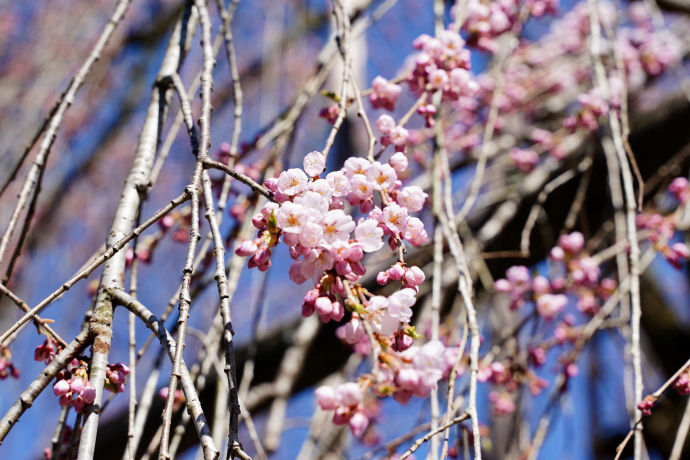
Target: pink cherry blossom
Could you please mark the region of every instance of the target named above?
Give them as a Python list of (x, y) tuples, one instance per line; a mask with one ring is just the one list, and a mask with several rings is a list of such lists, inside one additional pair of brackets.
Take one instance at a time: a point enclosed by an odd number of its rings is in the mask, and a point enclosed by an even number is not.
[(392, 204), (383, 209), (383, 222), (392, 232), (400, 233), (404, 231), (407, 219), (408, 220), (407, 209), (396, 204)]

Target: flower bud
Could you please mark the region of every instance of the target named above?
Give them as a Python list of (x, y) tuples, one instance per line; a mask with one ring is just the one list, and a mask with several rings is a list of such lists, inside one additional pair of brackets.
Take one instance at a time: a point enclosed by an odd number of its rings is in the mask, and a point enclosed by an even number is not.
[(364, 431), (368, 427), (369, 421), (366, 415), (362, 411), (357, 411), (350, 417), (349, 424), (351, 431), (354, 436), (361, 436)]
[(389, 275), (391, 279), (396, 280), (396, 281), (401, 280), (405, 273), (404, 269), (403, 268), (400, 264), (394, 264), (389, 271)]
[(53, 388), (55, 396), (61, 396), (65, 395), (71, 391), (70, 384), (65, 380), (59, 380), (59, 381), (55, 383)]
[(404, 276), (407, 283), (412, 286), (417, 286), (422, 284), (425, 280), (425, 276), (423, 272), (419, 267), (413, 266), (406, 270)]
[(337, 396), (336, 392), (334, 388), (329, 386), (322, 386), (314, 390), (317, 398), (317, 404), (324, 410), (331, 410), (336, 409), (339, 405), (339, 400)]
[(390, 280), (390, 276), (388, 271), (382, 271), (377, 274), (376, 282), (381, 285), (386, 285)]

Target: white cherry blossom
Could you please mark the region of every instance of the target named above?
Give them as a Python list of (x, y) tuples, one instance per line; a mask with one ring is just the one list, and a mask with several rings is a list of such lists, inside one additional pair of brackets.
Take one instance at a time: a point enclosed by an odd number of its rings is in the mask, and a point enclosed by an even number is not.
[(330, 210), (320, 221), (323, 230), (322, 235), (324, 240), (328, 243), (332, 243), (339, 240), (343, 241), (347, 241), (351, 233), (355, 228), (355, 223), (352, 218), (341, 210)]
[(309, 176), (314, 177), (320, 175), (324, 171), (325, 167), (325, 158), (322, 153), (317, 151), (313, 151), (305, 156), (303, 162), (304, 170)]
[(308, 187), (308, 179), (306, 174), (301, 169), (294, 168), (281, 173), (278, 180), (278, 188), (279, 192), (289, 196), (293, 196), (304, 190)]
[(377, 221), (370, 219), (361, 219), (355, 229), (355, 237), (364, 252), (374, 252), (380, 249), (385, 244), (382, 240), (384, 234), (383, 229), (379, 228)]

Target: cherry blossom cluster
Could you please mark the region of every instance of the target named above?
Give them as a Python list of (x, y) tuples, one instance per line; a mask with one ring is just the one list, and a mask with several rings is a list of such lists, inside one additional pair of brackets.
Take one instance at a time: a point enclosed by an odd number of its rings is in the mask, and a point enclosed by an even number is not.
[(647, 416), (651, 415), (651, 410), (655, 404), (656, 400), (652, 395), (647, 396), (641, 401), (637, 404), (637, 408), (642, 412), (643, 416)]
[(676, 231), (678, 213), (683, 211), (690, 196), (690, 184), (686, 178), (680, 177), (673, 180), (669, 186), (669, 191), (679, 202), (678, 212), (672, 213), (665, 216), (657, 213), (645, 213), (636, 215), (636, 224), (638, 228), (650, 232), (646, 236), (647, 240), (651, 242), (655, 250), (664, 256), (664, 258), (677, 268), (681, 268), (682, 261), (690, 259), (690, 250), (684, 242), (670, 243)]
[[(66, 369), (59, 373), (53, 386), (53, 391), (55, 395), (59, 397), (58, 403), (62, 407), (73, 405), (76, 412), (81, 413), (86, 406), (95, 400), (96, 392), (95, 388), (91, 386), (88, 377), (88, 364), (75, 358)], [(130, 373), (127, 366), (121, 363), (111, 365), (107, 365), (106, 374), (105, 388), (115, 393), (120, 393), (124, 391), (125, 376)]]
[[(320, 178), (325, 168), (325, 159), (320, 152), (312, 152), (304, 158), (304, 171), (296, 168), (284, 172), (276, 179), (267, 179), (266, 184), (280, 204), (267, 203), (252, 220), (259, 233), (256, 239), (242, 242), (235, 252), (242, 256), (251, 256), (248, 266), (266, 270), (270, 265), (271, 250), (281, 239), (290, 249), (290, 255), (295, 260), (289, 269), (290, 279), (299, 285), (312, 278), (318, 292), (310, 291), (305, 298), (305, 312), (319, 311), (326, 318), (335, 307), (334, 315), (341, 318), (339, 305), (334, 306), (335, 294), (345, 294), (344, 282), (356, 282), (366, 271), (361, 263), (364, 253), (376, 252), (386, 244), (383, 240), (387, 235), (389, 247), (396, 249), (403, 239), (417, 247), (428, 240), (422, 221), (408, 213), (421, 210), (428, 195), (418, 186), (403, 187), (396, 174), (405, 169), (404, 154), (394, 155), (389, 163), (372, 162), (362, 158), (349, 158), (342, 169)], [(344, 211), (345, 201), (369, 215), (356, 221)], [(373, 204), (375, 190), (387, 198), (383, 210)]]
[(500, 279), (495, 282), (495, 291), (508, 293), (511, 300), (511, 309), (519, 309), (529, 300), (535, 301), (536, 312), (542, 317), (548, 320), (555, 318), (568, 304), (567, 292), (577, 295), (577, 309), (584, 313), (594, 314), (599, 310), (601, 303), (609, 297), (618, 284), (612, 279), (607, 278), (600, 280), (600, 269), (596, 261), (584, 253), (584, 236), (578, 232), (573, 233), (561, 236), (557, 245), (550, 251), (550, 259), (558, 265), (559, 273), (550, 280), (541, 275), (532, 277), (527, 267), (515, 266), (508, 269), (505, 279)]
[(335, 410), (333, 422), (340, 425), (349, 424), (354, 435), (359, 436), (368, 425), (369, 419), (361, 404), (364, 392), (368, 388), (378, 397), (392, 396), (397, 401), (405, 405), (413, 395), (425, 399), (432, 389), (436, 389), (439, 381), (449, 375), (458, 353), (457, 347), (445, 347), (440, 340), (432, 340), (421, 346), (412, 346), (398, 352), (393, 349), (389, 341), (377, 334), (377, 342), (383, 350), (380, 357), (380, 365), (371, 373), (360, 378), (359, 383), (347, 383), (337, 387), (323, 386), (316, 390), (317, 402), (323, 410)]
[(369, 424), (369, 419), (365, 413), (362, 403), (363, 399), (363, 394), (360, 386), (356, 383), (352, 382), (347, 382), (336, 387), (324, 386), (319, 387), (315, 392), (318, 405), (324, 410), (335, 410), (333, 421), (336, 425), (348, 425), (355, 436), (361, 436)]
[(94, 402), (96, 394), (96, 390), (90, 384), (88, 379), (87, 364), (75, 358), (66, 369), (59, 373), (53, 386), (53, 391), (55, 395), (59, 397), (58, 402), (61, 407), (66, 407), (73, 404), (76, 412), (81, 413), (86, 405)]
[[(467, 5), (467, 18), (463, 25), (463, 30), (469, 34), (468, 42), (480, 50), (495, 53), (498, 45), (495, 38), (512, 29), (518, 18), (520, 5), (513, 0), (504, 0), (497, 2), (493, 2), (477, 0), (470, 0)], [(530, 2), (531, 9), (540, 16), (547, 12), (554, 13), (557, 6), (557, 0), (544, 2), (540, 0)]]
[[(360, 346), (360, 352), (371, 353), (373, 347), (381, 348), (397, 369), (379, 370), (376, 378), (368, 380), (370, 385), (389, 385), (390, 390), (380, 390), (379, 394), (407, 393), (421, 395), (427, 394), (441, 377), (442, 372), (432, 373), (421, 364), (427, 352), (421, 352), (414, 365), (413, 355), (420, 347), (410, 347), (417, 335), (409, 325), (418, 287), (426, 279), (419, 267), (408, 267), (401, 259), (388, 270), (378, 274), (377, 279), (382, 285), (397, 280), (401, 289), (386, 297), (372, 295), (357, 283), (366, 270), (362, 263), (364, 254), (380, 250), (387, 244), (393, 250), (398, 250), (405, 240), (415, 247), (428, 241), (423, 222), (409, 213), (421, 211), (428, 196), (419, 186), (403, 186), (397, 175), (408, 168), (406, 155), (399, 151), (391, 156), (387, 164), (360, 158), (348, 158), (341, 170), (323, 176), (326, 158), (318, 151), (305, 156), (302, 169), (290, 169), (264, 183), (273, 192), (277, 203), (267, 203), (251, 221), (258, 230), (257, 238), (242, 242), (236, 250), (237, 255), (250, 257), (248, 266), (266, 270), (271, 266), (271, 250), (282, 241), (288, 246), (293, 261), (288, 271), (291, 280), (299, 285), (311, 278), (315, 286), (305, 294), (301, 315), (306, 317), (316, 313), (324, 322), (344, 320), (346, 309), (351, 312), (350, 321), (344, 326), (343, 336), (348, 343)], [(355, 435), (363, 433), (370, 421), (360, 406), (363, 392), (357, 384), (351, 383), (334, 389), (319, 391), (323, 408), (336, 409), (334, 421), (339, 424), (348, 424)], [(345, 212), (345, 201), (365, 215), (357, 220)], [(375, 192), (381, 196), (382, 209), (374, 204)], [(391, 142), (395, 143), (395, 123), (390, 124)], [(387, 119), (378, 123), (380, 129), (385, 131)], [(395, 378), (403, 368), (401, 380), (396, 385)]]
[[(472, 97), (479, 88), (469, 72), (470, 66), (470, 51), (465, 48), (465, 40), (457, 33), (451, 30), (444, 30), (439, 34), (438, 38), (423, 34), (413, 41), (414, 48), (420, 51), (414, 58), (414, 67), (407, 79), (411, 92), (421, 92), (429, 87), (434, 90), (441, 90), (443, 95), (444, 99), (457, 101), (462, 97)], [(427, 116), (435, 114), (435, 109), (427, 105), (421, 108), (421, 114)]]

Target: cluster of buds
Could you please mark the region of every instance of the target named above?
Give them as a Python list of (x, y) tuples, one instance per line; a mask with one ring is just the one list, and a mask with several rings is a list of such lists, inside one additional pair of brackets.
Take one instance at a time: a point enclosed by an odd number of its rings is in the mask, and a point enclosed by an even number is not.
[(551, 282), (546, 278), (540, 275), (532, 278), (528, 268), (524, 266), (515, 266), (508, 269), (506, 273), (506, 279), (502, 279), (496, 280), (494, 287), (496, 291), (501, 292), (508, 293), (511, 300), (511, 309), (516, 310), (523, 306), (526, 300), (535, 300), (537, 311), (539, 315), (548, 320), (552, 319), (562, 311), (568, 303), (568, 299), (564, 294), (558, 293), (552, 293), (560, 286)]
[(339, 284), (339, 287), (333, 286), (330, 292), (326, 290), (323, 284), (319, 283), (316, 288), (308, 291), (304, 298), (302, 306), (302, 317), (310, 317), (314, 312), (318, 313), (323, 322), (327, 323), (332, 319), (338, 323), (344, 316), (345, 311), (343, 306), (336, 298), (334, 294), (336, 292), (344, 293), (344, 288), (339, 277), (335, 277), (335, 284)]
[(96, 394), (95, 388), (91, 386), (88, 380), (87, 363), (79, 361), (75, 358), (66, 370), (61, 371), (57, 376), (57, 380), (53, 387), (54, 394), (59, 397), (58, 403), (62, 407), (66, 407), (73, 404), (76, 412), (81, 413), (86, 405), (91, 403), (95, 400)]
[(402, 88), (398, 85), (390, 82), (381, 76), (377, 76), (372, 82), (372, 91), (369, 97), (369, 99), (374, 109), (382, 108), (389, 111), (394, 111), (395, 105)]
[(12, 355), (8, 347), (0, 346), (0, 380), (5, 380), (9, 375), (16, 379), (20, 378), (20, 372), (15, 366), (11, 359)]
[(50, 363), (56, 357), (56, 353), (58, 349), (58, 342), (49, 337), (45, 341), (44, 343), (40, 345), (35, 349), (34, 358), (35, 361), (44, 361), (46, 365)]
[(690, 394), (690, 370), (687, 370), (681, 374), (676, 380), (673, 384), (673, 388), (677, 390), (680, 395), (683, 396)]
[(129, 367), (122, 363), (107, 365), (106, 372), (105, 388), (114, 393), (120, 393), (124, 392), (124, 385), (126, 376), (130, 373)]
[(392, 144), (398, 153), (395, 160), (389, 163), (398, 174), (407, 168), (407, 159), (403, 153), (410, 136), (409, 131), (403, 127), (396, 124), (394, 119), (389, 114), (383, 114), (378, 117), (376, 125), (378, 130), (382, 135), (380, 142), (384, 147)]
[(378, 273), (376, 279), (379, 285), (387, 285), (391, 280), (398, 281), (402, 281), (404, 287), (410, 287), (415, 289), (424, 282), (425, 276), (423, 272), (420, 268), (415, 266), (409, 267), (404, 266), (402, 263), (396, 263), (390, 269)]
[(369, 419), (366, 414), (362, 403), (363, 399), (363, 395), (360, 387), (357, 383), (349, 382), (340, 385), (334, 388), (329, 386), (321, 386), (315, 392), (318, 404), (322, 410), (335, 410), (333, 421), (336, 425), (349, 425), (350, 429), (355, 436), (361, 436), (369, 424)]
[(516, 407), (511, 394), (506, 392), (491, 391), (488, 396), (489, 400), (492, 404), (492, 411), (494, 415), (499, 416), (507, 415), (511, 414), (515, 411)]
[[(444, 30), (439, 34), (438, 38), (423, 34), (413, 41), (413, 47), (420, 51), (415, 58), (415, 66), (407, 81), (412, 92), (421, 92), (429, 86), (433, 89), (442, 91), (444, 99), (457, 101), (462, 97), (473, 97), (479, 88), (469, 72), (470, 66), (470, 52), (465, 47), (465, 42), (459, 34), (451, 30)], [(423, 116), (430, 111), (428, 104), (423, 111)]]
[[(518, 4), (513, 0), (504, 0), (496, 2), (492, 2), (479, 0), (471, 0), (467, 5), (467, 18), (462, 28), (469, 33), (468, 43), (483, 51), (494, 53), (497, 49), (497, 45), (496, 38), (506, 32), (512, 29), (518, 18)], [(550, 7), (546, 6), (541, 8), (534, 4), (531, 9), (543, 13)]]
[(319, 113), (319, 117), (326, 119), (330, 124), (334, 124), (338, 117), (340, 108), (338, 104), (333, 104), (329, 106), (322, 109)]
[(678, 177), (673, 180), (669, 186), (669, 190), (676, 198), (680, 203), (685, 203), (690, 197), (690, 182), (687, 178), (683, 177)]
[(538, 153), (533, 150), (529, 149), (511, 148), (509, 154), (510, 159), (514, 162), (520, 172), (526, 173), (531, 172), (535, 168), (539, 161), (539, 157)]
[[(637, 404), (637, 408), (642, 412), (643, 416), (651, 416), (651, 410), (655, 404), (656, 400), (653, 396), (649, 395)], [(683, 394), (688, 394), (686, 393), (680, 393)]]
[[(687, 261), (690, 257), (690, 250), (684, 242), (669, 243), (673, 237), (676, 229), (676, 216), (673, 214), (667, 216), (663, 216), (659, 214), (639, 214), (636, 218), (636, 225), (641, 229), (651, 230), (652, 234), (647, 236), (648, 240), (653, 243), (654, 248), (670, 263), (677, 268), (682, 268), (682, 261)], [(679, 199), (682, 203), (684, 199), (687, 199), (686, 192), (682, 187), (685, 179), (680, 180), (676, 179), (671, 185), (670, 189)]]

